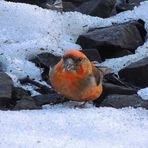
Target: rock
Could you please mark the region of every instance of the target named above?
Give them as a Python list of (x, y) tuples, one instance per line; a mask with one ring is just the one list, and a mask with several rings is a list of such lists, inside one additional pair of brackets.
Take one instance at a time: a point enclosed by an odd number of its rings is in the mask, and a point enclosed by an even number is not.
[(124, 83), (126, 82), (120, 80), (114, 73), (110, 73), (110, 74), (105, 75), (103, 79), (103, 91), (101, 95), (98, 99), (94, 101), (94, 104), (97, 104), (98, 107), (106, 97), (112, 95), (133, 95), (138, 93), (136, 92), (140, 89), (128, 83)]
[(113, 73), (109, 73), (105, 75), (103, 79), (103, 84), (104, 84), (108, 83), (106, 84), (110, 83), (115, 85), (122, 86), (127, 88), (131, 88), (138, 91), (140, 88), (130, 83), (128, 83), (120, 79), (119, 76)]
[(101, 56), (102, 60), (112, 57), (114, 53), (115, 53), (118, 51), (125, 50), (129, 50), (132, 52), (134, 52), (136, 48), (144, 43), (146, 34), (146, 30), (145, 30), (143, 21), (141, 19), (140, 21), (136, 21), (128, 22), (121, 24), (115, 24), (112, 26), (106, 27), (90, 30), (90, 31), (79, 36), (78, 41), (77, 39), (77, 44), (80, 44), (84, 49), (87, 48), (97, 48)]
[[(117, 108), (130, 107), (135, 107), (133, 108), (142, 107), (148, 109), (148, 100), (142, 100), (140, 96), (139, 98), (139, 96), (135, 94), (136, 95), (111, 95), (107, 96), (101, 104), (98, 105), (101, 107), (111, 107), (115, 108), (119, 109)], [(97, 104), (96, 105), (97, 107)]]
[(29, 109), (40, 109), (40, 106), (37, 106), (36, 102), (34, 100), (31, 96), (31, 93), (28, 91), (22, 88), (18, 87), (14, 87), (13, 90), (13, 94), (12, 92), (13, 96), (13, 100), (15, 100), (15, 104), (13, 108), (13, 110), (19, 110), (24, 109), (22, 110)]
[(0, 72), (4, 71), (3, 70), (1, 62), (0, 65)]
[(113, 84), (111, 83), (104, 83), (103, 86), (103, 90), (104, 94), (108, 95), (113, 94), (124, 94), (129, 95), (138, 93), (137, 92), (137, 90), (129, 87), (130, 88), (122, 86)]
[(33, 98), (38, 106), (40, 106), (48, 104), (56, 104), (66, 102), (68, 99), (63, 98), (62, 96), (56, 93), (52, 93), (54, 94), (49, 94), (34, 96)]
[(145, 58), (143, 59), (131, 64), (123, 69), (120, 70), (119, 73), (120, 78), (127, 82), (131, 83), (137, 86), (144, 88), (144, 87), (148, 87), (148, 58)]
[(102, 62), (100, 55), (97, 49), (85, 49), (80, 51), (82, 52), (87, 56), (90, 61), (96, 61), (100, 63), (101, 62)]
[(109, 58), (116, 58), (125, 56), (133, 54), (131, 51), (124, 49), (122, 50), (120, 50), (115, 52), (111, 55), (110, 56)]
[(12, 100), (12, 92), (13, 82), (11, 78), (5, 73), (4, 72), (0, 72), (0, 108), (3, 108), (8, 107)]
[(52, 67), (58, 63), (60, 61), (61, 57), (59, 56), (54, 55), (50, 53), (43, 53), (39, 54), (33, 59), (30, 60), (36, 64), (36, 65), (40, 67), (49, 68), (51, 66)]
[(147, 0), (128, 0), (128, 2), (126, 3), (120, 3), (116, 5), (116, 9), (117, 13), (124, 12), (122, 11), (132, 10), (135, 6), (139, 6), (141, 4), (139, 3)]
[(66, 11), (64, 12), (69, 11), (74, 11), (76, 7), (72, 2), (64, 2), (62, 3), (63, 5), (63, 11)]
[(12, 98), (15, 100), (21, 100), (21, 99), (26, 97), (27, 96), (31, 96), (31, 95), (30, 91), (25, 90), (25, 89), (18, 87), (14, 87), (13, 89)]
[(41, 107), (39, 107), (31, 96), (25, 96), (27, 97), (23, 97), (20, 101), (19, 99), (16, 103), (16, 107), (15, 105), (14, 110), (23, 110), (21, 109), (25, 110), (36, 109), (41, 109)]
[(80, 12), (81, 12), (81, 13), (93, 16), (96, 16), (104, 18), (109, 17), (116, 2), (116, 0), (91, 0), (87, 1), (83, 3), (78, 7), (74, 10)]
[(49, 68), (44, 68), (42, 73), (41, 74), (42, 80), (46, 81), (50, 86), (49, 79)]
[(90, 0), (63, 0), (63, 2), (69, 2), (81, 4)]

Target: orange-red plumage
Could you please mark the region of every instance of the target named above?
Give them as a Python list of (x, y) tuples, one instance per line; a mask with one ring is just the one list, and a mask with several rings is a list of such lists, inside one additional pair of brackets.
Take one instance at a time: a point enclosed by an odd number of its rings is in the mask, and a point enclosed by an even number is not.
[(69, 50), (67, 51), (66, 51), (63, 57), (58, 64), (57, 64), (51, 69), (49, 74), (50, 78), (50, 81), (54, 89), (62, 95), (72, 100), (77, 101), (85, 101), (94, 100), (98, 98), (101, 95), (102, 91), (102, 75), (103, 75), (102, 71), (96, 68), (93, 63), (91, 63), (87, 57), (81, 52), (76, 50)]

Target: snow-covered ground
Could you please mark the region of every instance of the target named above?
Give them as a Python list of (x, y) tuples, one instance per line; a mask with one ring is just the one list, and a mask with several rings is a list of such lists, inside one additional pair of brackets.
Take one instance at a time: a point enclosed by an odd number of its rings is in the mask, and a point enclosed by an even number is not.
[(56, 106), (37, 111), (27, 111), (13, 112), (9, 111), (5, 112), (0, 112), (0, 148), (11, 148), (9, 147), (16, 148), (78, 148), (138, 148), (147, 148), (148, 144), (148, 111), (141, 109), (136, 109), (128, 108), (120, 110), (108, 108), (99, 108), (77, 109), (73, 109), (66, 106)]
[[(96, 108), (91, 106), (86, 109), (72, 109), (69, 104), (58, 106), (50, 107), (37, 111), (22, 111), (8, 112), (0, 111), (0, 147), (4, 148), (11, 147), (25, 147), (23, 148), (36, 147), (61, 147), (65, 148), (78, 147), (92, 147), (92, 148), (96, 147), (107, 148), (105, 147), (122, 148), (128, 147), (135, 148), (146, 148), (148, 145), (148, 111), (143, 109), (135, 109), (129, 108), (117, 110), (109, 108)], [(120, 23), (141, 18), (146, 22), (145, 27), (148, 32), (148, 2), (143, 2), (140, 7), (136, 8), (132, 11), (123, 12), (114, 17), (105, 19), (83, 15), (77, 12), (70, 12), (61, 14), (53, 11), (43, 9), (36, 6), (32, 6), (25, 4), (18, 4), (0, 1), (0, 60), (4, 65), (3, 67), (8, 74), (12, 77), (15, 82), (15, 85), (20, 85), (17, 79), (27, 75), (40, 81), (40, 70), (27, 60), (36, 55), (36, 54), (49, 51), (55, 54), (63, 54), (64, 51), (68, 49), (80, 49), (80, 46), (75, 44), (75, 42), (78, 36), (90, 28), (108, 26), (114, 23)], [(148, 56), (148, 39), (144, 45), (140, 47), (136, 50), (136, 54), (114, 59), (107, 60), (102, 64), (113, 68), (115, 72), (117, 72), (126, 65)], [(148, 93), (147, 89), (143, 89), (137, 94), (145, 96), (143, 97), (148, 99)], [(45, 47), (45, 51), (39, 49)]]

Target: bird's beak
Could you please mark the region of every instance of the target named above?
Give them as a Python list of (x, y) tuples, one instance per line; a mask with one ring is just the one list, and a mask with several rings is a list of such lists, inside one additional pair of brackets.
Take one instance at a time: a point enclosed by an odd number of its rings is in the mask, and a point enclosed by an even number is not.
[(64, 61), (64, 67), (65, 71), (69, 71), (74, 69), (74, 63), (73, 59), (69, 58), (65, 60)]

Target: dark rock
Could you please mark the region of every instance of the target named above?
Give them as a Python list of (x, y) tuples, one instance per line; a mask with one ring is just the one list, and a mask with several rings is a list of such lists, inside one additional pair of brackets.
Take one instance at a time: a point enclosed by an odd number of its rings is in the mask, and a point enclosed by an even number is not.
[(4, 72), (0, 72), (0, 108), (2, 108), (6, 107), (11, 103), (12, 99), (12, 92), (13, 82), (11, 78), (5, 73)]
[(49, 85), (50, 84), (49, 81), (49, 68), (44, 68), (42, 73), (41, 74), (42, 80), (46, 81)]
[(106, 95), (113, 94), (124, 94), (129, 95), (138, 93), (137, 92), (137, 90), (135, 89), (122, 86), (117, 85), (110, 83), (104, 83), (103, 86), (103, 91)]
[(140, 20), (139, 22), (137, 21), (129, 22), (121, 24), (115, 24), (112, 26), (95, 29), (91, 30), (88, 32), (84, 34), (80, 35), (77, 41), (77, 44), (80, 44), (84, 49), (87, 48), (96, 48), (98, 49), (101, 56), (102, 60), (112, 57), (114, 53), (115, 53), (118, 51), (125, 50), (129, 50), (133, 52), (134, 52), (136, 48), (144, 43), (146, 34), (146, 31), (143, 24), (143, 21)]
[(104, 18), (109, 17), (116, 2), (116, 0), (91, 0), (87, 1), (83, 3), (78, 7), (74, 10), (80, 12), (81, 12), (81, 13), (93, 16), (96, 16)]
[(136, 95), (111, 95), (107, 96), (101, 104), (98, 105), (101, 107), (111, 107), (115, 108), (119, 109), (117, 108), (130, 107), (135, 107), (133, 108), (142, 107), (148, 109), (148, 102), (147, 100), (143, 100), (142, 98), (135, 94)]
[(115, 85), (122, 86), (127, 88), (131, 88), (138, 91), (140, 88), (141, 87), (138, 87), (130, 83), (128, 83), (120, 79), (119, 76), (113, 73), (110, 73), (106, 74), (103, 78), (103, 84), (104, 84), (108, 83), (106, 84), (110, 83)]
[(119, 73), (120, 78), (127, 82), (128, 82), (140, 87), (147, 87), (148, 85), (148, 58), (145, 58), (143, 59), (131, 64), (123, 69), (120, 70)]
[(122, 11), (132, 10), (135, 6), (139, 6), (141, 4), (139, 3), (147, 0), (129, 0), (125, 3), (121, 3), (116, 6), (117, 13), (124, 12)]
[(13, 109), (14, 110), (29, 109), (40, 109), (39, 105), (38, 107), (34, 100), (31, 96), (31, 93), (28, 91), (22, 88), (16, 87), (14, 87), (13, 90), (13, 97), (12, 95), (14, 102), (15, 100), (15, 103)]
[(16, 103), (16, 107), (15, 105), (14, 110), (23, 110), (21, 109), (25, 110), (28, 109), (26, 110), (30, 109), (28, 110), (33, 109), (41, 109), (41, 107), (39, 107), (31, 96), (25, 96), (27, 97), (23, 97), (20, 101), (19, 99)]
[(61, 57), (59, 56), (54, 55), (50, 53), (42, 53), (38, 55), (35, 57), (36, 58), (29, 60), (36, 64), (36, 66), (41, 67), (39, 68), (43, 68), (43, 71), (41, 75), (43, 80), (49, 82), (48, 79), (49, 81), (49, 68), (54, 66), (60, 61)]
[(112, 54), (114, 55), (110, 55), (110, 58), (116, 58), (125, 56), (133, 54), (131, 51), (124, 49), (126, 50), (121, 50), (117, 51), (114, 53)]
[(90, 61), (96, 61), (100, 63), (101, 62), (102, 62), (100, 55), (97, 49), (85, 49), (80, 51), (82, 52), (87, 56)]
[(119, 13), (124, 11), (131, 10), (135, 7), (134, 6), (133, 4), (118, 4), (116, 7), (116, 12)]
[(64, 2), (69, 2), (82, 4), (83, 3), (88, 1), (90, 0), (61, 0)]
[(2, 72), (3, 71), (2, 64), (0, 61), (0, 72)]
[(61, 3), (63, 4), (63, 11), (74, 11), (76, 7), (72, 2), (65, 2)]
[(34, 96), (33, 98), (38, 106), (41, 106), (47, 104), (55, 104), (62, 103), (67, 101), (68, 100), (64, 98), (60, 95), (56, 93), (52, 93), (54, 94), (49, 94)]
[(14, 87), (13, 89), (12, 98), (15, 100), (21, 100), (21, 99), (26, 97), (27, 96), (31, 96), (31, 95), (30, 91), (24, 89), (19, 87)]
[(37, 66), (47, 68), (52, 67), (58, 63), (60, 61), (61, 57), (59, 56), (54, 55), (50, 53), (42, 53), (38, 55), (33, 59), (30, 60), (35, 63)]
[(112, 73), (109, 74), (105, 75), (103, 79), (103, 91), (101, 95), (98, 99), (94, 101), (94, 104), (97, 104), (98, 107), (106, 97), (110, 95), (133, 95), (138, 93), (136, 92), (140, 89), (130, 84), (120, 80), (117, 76), (118, 75), (116, 75)]

